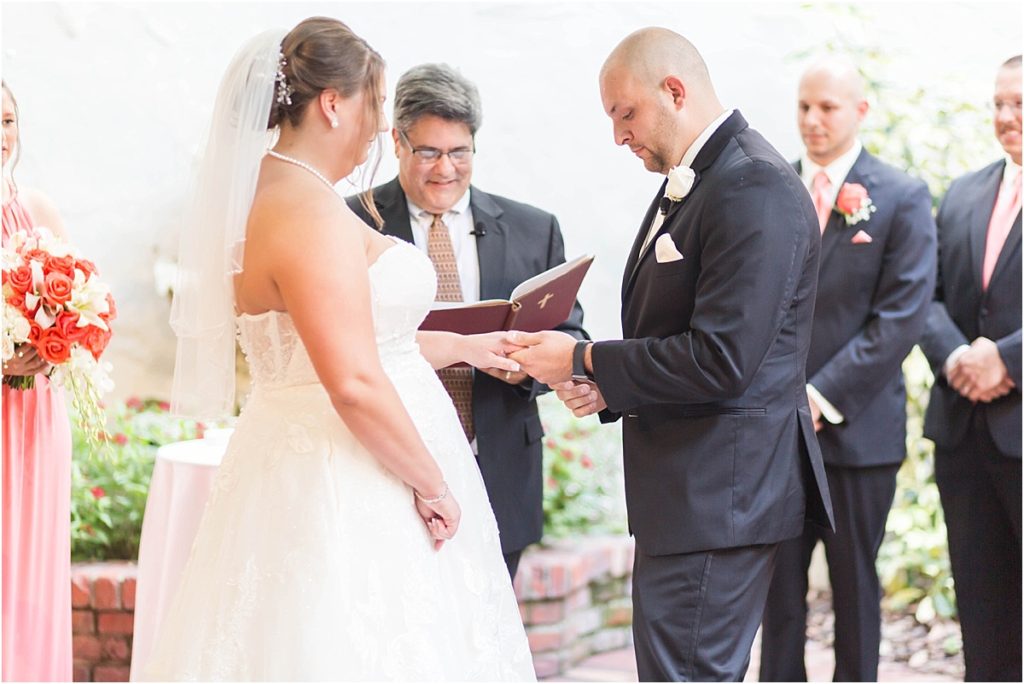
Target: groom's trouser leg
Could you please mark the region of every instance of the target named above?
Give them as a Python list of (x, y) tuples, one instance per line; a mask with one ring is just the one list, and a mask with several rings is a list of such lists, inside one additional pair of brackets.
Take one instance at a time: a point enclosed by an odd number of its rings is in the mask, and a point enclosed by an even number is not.
[(816, 528), (808, 523), (801, 536), (781, 542), (778, 549), (775, 566), (762, 622), (759, 681), (785, 682), (790, 681), (807, 681), (804, 654), (806, 639), (808, 571), (813, 550), (819, 538)]
[(773, 568), (777, 544), (772, 544), (666, 556), (647, 556), (638, 544), (635, 553), (633, 581), (633, 630), (639, 677), (641, 681), (742, 681), (749, 662), (751, 646), (761, 618)]

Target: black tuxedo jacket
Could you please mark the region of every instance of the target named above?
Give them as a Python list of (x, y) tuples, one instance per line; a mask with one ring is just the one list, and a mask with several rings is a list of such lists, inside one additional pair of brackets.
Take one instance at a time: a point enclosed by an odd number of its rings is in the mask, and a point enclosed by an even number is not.
[[(826, 423), (817, 435), (825, 462), (836, 466), (863, 467), (902, 463), (906, 452), (906, 396), (901, 364), (924, 330), (935, 285), (936, 239), (930, 194), (925, 183), (889, 166), (863, 149), (844, 182), (862, 184), (877, 209), (868, 219), (852, 225), (834, 208), (823, 232), (811, 346), (807, 361), (808, 380), (845, 418), (837, 425)], [(871, 237), (870, 243), (852, 243), (852, 238), (862, 230)]]
[[(480, 468), (499, 528), (503, 554), (519, 550), (540, 539), (543, 531), (542, 490), (542, 427), (536, 402), (537, 396), (549, 390), (546, 386), (531, 380), (519, 386), (513, 386), (483, 373), (475, 373), (473, 387), (473, 410)], [(484, 234), (476, 239), (480, 266), (480, 299), (508, 298), (515, 286), (525, 280), (565, 261), (562, 235), (556, 217), (534, 207), (470, 188), (470, 205), (476, 229)], [(373, 190), (374, 202), (384, 221), (383, 232), (413, 243), (413, 236), (405, 193), (396, 178)], [(589, 339), (582, 327), (583, 312), (577, 301), (569, 319), (558, 328), (580, 339)], [(375, 225), (356, 195), (347, 199), (350, 208), (369, 225)]]
[[(953, 181), (942, 202), (937, 219), (939, 242), (939, 269), (935, 298), (931, 307), (922, 346), (932, 366), (935, 377), (925, 421), (925, 434), (941, 448), (954, 449), (966, 435), (974, 411), (983, 412), (992, 439), (1004, 455), (1021, 459), (1021, 332), (1022, 320), (1021, 297), (1021, 213), (1017, 216), (998, 259), (987, 290), (982, 290), (982, 268), (988, 227), (1006, 162), (1000, 161)], [(1016, 387), (1007, 395), (990, 403), (973, 405), (948, 385), (942, 368), (948, 355), (961, 344), (969, 344), (981, 335), (994, 341)]]
[(609, 407), (602, 420), (622, 414), (627, 505), (631, 530), (647, 555), (663, 555), (777, 542), (802, 533), (806, 511), (816, 522), (832, 525), (831, 507), (824, 470), (806, 398), (805, 365), (810, 342), (820, 240), (816, 216), (809, 196), (790, 164), (735, 111), (707, 141), (692, 164), (697, 177), (690, 195), (670, 208), (658, 235), (669, 234), (684, 259), (658, 264), (654, 244), (640, 257), (638, 252), (658, 208), (661, 192), (646, 214), (626, 265), (622, 294), (623, 341), (596, 342), (593, 349), (594, 377)]

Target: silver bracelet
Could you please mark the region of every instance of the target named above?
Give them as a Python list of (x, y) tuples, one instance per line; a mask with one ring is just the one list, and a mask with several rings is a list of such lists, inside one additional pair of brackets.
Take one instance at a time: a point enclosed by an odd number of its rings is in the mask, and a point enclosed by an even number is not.
[(447, 482), (444, 482), (444, 490), (440, 495), (434, 498), (424, 498), (418, 491), (414, 489), (414, 493), (417, 498), (427, 504), (434, 504), (438, 503), (446, 498), (449, 492), (449, 488)]

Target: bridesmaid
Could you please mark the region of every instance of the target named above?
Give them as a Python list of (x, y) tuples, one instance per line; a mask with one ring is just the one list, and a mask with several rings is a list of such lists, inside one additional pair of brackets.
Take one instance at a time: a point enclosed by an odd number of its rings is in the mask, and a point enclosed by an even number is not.
[[(34, 390), (17, 390), (2, 385), (3, 467), (2, 494), (2, 677), (4, 681), (71, 681), (72, 673), (70, 570), (70, 499), (71, 433), (63, 394), (41, 375), (48, 367), (33, 351), (24, 351), (2, 366), (4, 376), (36, 375)], [(63, 223), (51, 203), (43, 195), (16, 187), (12, 174), (19, 156), (18, 114), (16, 102), (5, 82), (2, 86), (2, 149), (3, 183), (2, 236), (4, 245), (16, 230), (34, 231), (34, 226), (44, 226), (63, 236)]]

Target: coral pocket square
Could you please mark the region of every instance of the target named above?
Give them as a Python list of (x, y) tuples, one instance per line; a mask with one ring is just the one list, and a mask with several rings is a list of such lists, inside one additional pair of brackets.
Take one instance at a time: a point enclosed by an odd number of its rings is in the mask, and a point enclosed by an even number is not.
[(863, 230), (859, 230), (851, 239), (851, 244), (868, 244), (872, 242), (872, 237), (867, 233)]
[(675, 245), (670, 235), (666, 233), (660, 236), (655, 243), (655, 255), (657, 263), (666, 263), (681, 260), (684, 258)]

